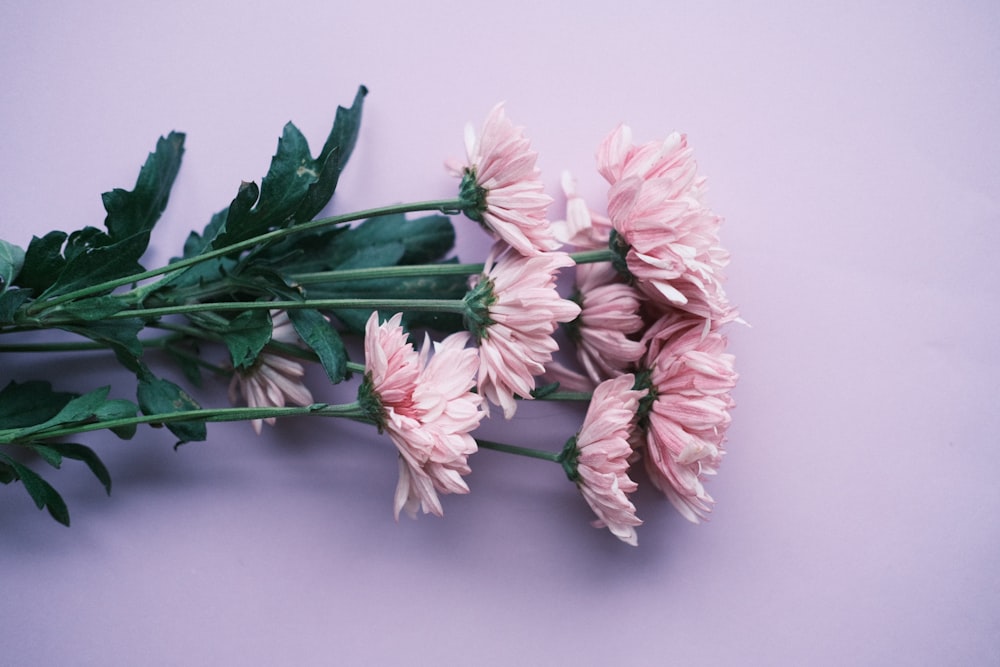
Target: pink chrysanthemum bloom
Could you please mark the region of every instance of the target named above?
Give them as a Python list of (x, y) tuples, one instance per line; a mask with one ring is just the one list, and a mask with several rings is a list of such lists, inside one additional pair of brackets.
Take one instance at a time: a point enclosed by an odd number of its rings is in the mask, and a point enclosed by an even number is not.
[(636, 516), (635, 507), (626, 494), (634, 492), (638, 485), (628, 477), (629, 459), (633, 452), (629, 444), (629, 435), (634, 423), (639, 402), (647, 391), (633, 389), (634, 375), (627, 374), (601, 383), (594, 391), (583, 425), (578, 435), (569, 441), (564, 452), (568, 453), (563, 463), (569, 477), (576, 482), (583, 496), (599, 519), (592, 524), (598, 528), (607, 526), (616, 537), (633, 546), (638, 545), (635, 527), (643, 523)]
[[(303, 365), (282, 355), (269, 352), (261, 352), (252, 367), (234, 371), (229, 387), (229, 399), (234, 404), (238, 404), (241, 396), (249, 407), (283, 407), (289, 402), (303, 407), (314, 403), (311, 393), (302, 380), (305, 373)], [(284, 311), (272, 311), (272, 340), (297, 345), (300, 341), (288, 316)], [(251, 420), (252, 427), (259, 436), (264, 422), (273, 426), (276, 420), (272, 418)]]
[(612, 228), (610, 219), (590, 209), (584, 199), (577, 193), (575, 181), (569, 171), (562, 174), (561, 184), (566, 200), (566, 219), (552, 222), (553, 231), (558, 241), (565, 245), (569, 245), (581, 250), (594, 250), (608, 247)]
[(718, 324), (736, 319), (736, 310), (729, 304), (723, 288), (724, 270), (729, 260), (728, 252), (721, 247), (718, 236), (721, 219), (704, 204), (704, 179), (697, 176), (697, 166), (684, 136), (674, 133), (667, 140), (635, 146), (631, 142), (631, 134), (627, 126), (620, 126), (603, 141), (598, 151), (598, 169), (610, 183), (608, 211), (614, 231), (609, 245), (618, 255), (616, 267), (656, 303), (683, 310)]
[(596, 383), (614, 377), (632, 369), (645, 351), (645, 343), (628, 338), (643, 328), (644, 323), (639, 311), (641, 297), (635, 289), (619, 281), (615, 270), (608, 263), (580, 264), (576, 270), (576, 299), (581, 306), (581, 313), (568, 327), (570, 336), (577, 344), (577, 356), (587, 375)]
[(376, 311), (367, 322), (365, 339), (366, 375), (359, 392), (359, 400), (378, 427), (388, 433), (399, 453), (399, 476), (394, 501), (394, 514), (397, 520), (402, 509), (415, 518), (417, 509), (440, 516), (444, 513), (438, 493), (466, 493), (470, 490), (462, 477), (470, 472), (466, 458), (477, 451), (476, 440), (470, 435), (482, 418), (482, 397), (472, 391), (478, 367), (476, 349), (466, 347), (469, 335), (466, 331), (453, 334), (434, 346), (435, 354), (430, 356), (431, 345), (428, 337), (419, 353), (415, 351), (401, 325), (401, 313), (380, 325)]
[(481, 135), (477, 138), (471, 124), (467, 126), (465, 139), (468, 162), (464, 165), (448, 162), (449, 169), (462, 178), (460, 192), (463, 199), (470, 204), (463, 211), (469, 217), (478, 222), (497, 238), (506, 242), (523, 255), (536, 255), (559, 247), (546, 216), (547, 209), (552, 200), (545, 192), (536, 163), (537, 153), (531, 150), (529, 140), (524, 136), (522, 128), (515, 127), (506, 116), (502, 104), (498, 104), (489, 114), (484, 124)]
[(560, 297), (556, 289), (556, 274), (559, 269), (574, 265), (573, 260), (565, 253), (555, 252), (526, 257), (502, 243), (497, 243), (489, 254), (483, 272), (466, 296), (466, 320), (478, 343), (480, 358), (478, 381), (479, 392), (491, 403), (502, 407), (506, 418), (510, 419), (516, 411), (515, 395), (528, 400), (535, 385), (535, 377), (542, 375), (558, 346), (553, 336), (558, 324), (572, 321), (580, 313), (580, 307), (572, 301)]
[(651, 327), (644, 338), (649, 346), (638, 384), (649, 388), (649, 394), (640, 412), (640, 422), (645, 428), (645, 466), (652, 482), (685, 518), (695, 523), (707, 518), (714, 501), (704, 488), (704, 477), (715, 474), (724, 454), (725, 434), (731, 420), (730, 411), (734, 404), (730, 394), (737, 380), (733, 355), (725, 353), (726, 339), (716, 331), (707, 328), (704, 321), (675, 311), (664, 316)]

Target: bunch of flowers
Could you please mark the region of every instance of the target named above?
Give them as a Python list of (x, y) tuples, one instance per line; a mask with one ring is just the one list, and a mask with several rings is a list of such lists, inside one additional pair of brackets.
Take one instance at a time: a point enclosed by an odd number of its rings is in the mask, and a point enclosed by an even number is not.
[[(723, 457), (736, 374), (721, 328), (739, 317), (722, 289), (728, 256), (718, 241), (719, 218), (705, 202), (705, 185), (684, 135), (636, 145), (625, 125), (612, 131), (597, 149), (597, 170), (609, 183), (605, 215), (588, 206), (565, 175), (566, 218), (550, 222), (550, 204), (529, 141), (498, 104), (478, 131), (466, 129), (466, 160), (446, 163), (458, 180), (458, 197), (321, 217), (357, 141), (366, 89), (361, 86), (350, 108), (338, 108), (332, 131), (315, 157), (302, 134), (289, 122), (261, 186), (246, 182), (201, 232), (191, 232), (179, 256), (157, 269), (140, 265), (180, 165), (185, 136), (175, 132), (159, 140), (132, 189), (104, 193), (105, 225), (33, 238), (27, 249), (0, 242), (0, 353), (106, 349), (135, 377), (134, 398), (112, 397), (109, 385), (79, 395), (56, 388), (43, 379), (9, 383), (0, 392), (0, 483), (20, 482), (38, 505), (67, 526), (70, 517), (60, 494), (38, 473), (38, 462), (58, 468), (65, 458), (84, 462), (110, 493), (110, 474), (94, 449), (65, 439), (83, 431), (108, 430), (121, 438), (134, 438), (140, 425), (164, 425), (182, 443), (206, 439), (208, 422), (248, 421), (256, 431), (284, 417), (338, 417), (370, 424), (389, 436), (398, 453), (399, 473), (394, 512), (443, 514), (442, 494), (467, 493), (470, 458), (481, 447), (558, 463), (597, 516), (595, 524), (634, 546), (639, 519), (631, 499), (638, 467), (689, 521), (706, 519), (714, 504), (704, 485)], [(566, 444), (550, 452), (476, 437), (484, 418), (513, 419), (523, 400), (583, 400), (589, 407), (576, 434), (551, 434)], [(226, 378), (231, 406), (204, 407), (151, 364), (171, 359), (193, 385), (202, 385), (205, 370)], [(476, 221), (495, 241), (483, 263), (462, 263), (452, 256), (456, 218)], [(319, 364), (334, 385), (357, 378), (357, 400), (343, 405), (317, 402), (305, 381), (307, 364)], [(351, 359), (344, 338), (362, 336), (364, 359)], [(560, 273), (575, 273), (575, 291), (567, 297), (559, 290)], [(224, 364), (211, 360), (221, 347), (229, 353)], [(412, 340), (418, 330), (424, 334), (418, 350)]]

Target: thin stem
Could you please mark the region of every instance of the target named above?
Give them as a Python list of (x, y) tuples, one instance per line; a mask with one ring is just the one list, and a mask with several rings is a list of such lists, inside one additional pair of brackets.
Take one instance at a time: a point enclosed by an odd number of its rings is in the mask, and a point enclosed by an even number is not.
[(362, 219), (402, 213), (436, 210), (446, 213), (462, 209), (466, 204), (465, 200), (460, 199), (437, 200), (380, 207), (315, 220), (272, 231), (193, 257), (181, 260), (165, 266), (83, 288), (55, 297), (37, 302), (29, 309), (29, 313), (87, 296), (104, 292), (121, 286), (139, 282), (157, 276), (178, 271), (202, 262), (276, 240), (289, 235)]
[(155, 308), (143, 308), (123, 311), (107, 316), (107, 320), (137, 317), (153, 317), (200, 312), (239, 311), (273, 309), (289, 310), (294, 309), (380, 309), (398, 311), (442, 312), (463, 314), (466, 308), (464, 301), (456, 299), (315, 299), (300, 301), (272, 301), (197, 303)]
[(376, 267), (295, 274), (289, 277), (297, 284), (302, 285), (385, 278), (422, 276), (463, 275), (481, 274), (484, 269), (484, 263), (477, 264), (433, 264), (411, 265), (397, 265), (382, 267)]
[[(349, 404), (326, 404), (318, 403), (307, 406), (200, 409), (150, 415), (146, 415), (73, 425), (28, 435), (31, 440), (55, 438), (86, 432), (154, 423), (161, 424), (189, 421), (208, 422), (226, 422), (294, 416), (308, 416), (337, 417), (364, 420), (365, 416), (363, 409), (357, 401)], [(0, 433), (0, 443), (10, 443), (4, 434), (13, 434), (23, 429), (2, 429)]]
[(611, 261), (615, 256), (613, 252), (609, 249), (601, 249), (599, 250), (583, 251), (575, 253), (571, 253), (570, 256), (577, 265), (581, 264)]
[(483, 448), (533, 458), (545, 460), (558, 463), (561, 463), (560, 454), (529, 448), (523, 447), (482, 439), (477, 439), (478, 445)]

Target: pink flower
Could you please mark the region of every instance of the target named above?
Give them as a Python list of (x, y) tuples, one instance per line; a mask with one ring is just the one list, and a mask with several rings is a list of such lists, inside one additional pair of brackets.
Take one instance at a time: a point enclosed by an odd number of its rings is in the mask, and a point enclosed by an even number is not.
[(697, 166), (684, 136), (676, 133), (661, 142), (652, 142), (637, 146), (631, 144), (631, 133), (625, 125), (610, 133), (598, 149), (598, 169), (610, 183), (608, 211), (614, 230), (610, 244), (620, 257), (617, 267), (625, 270), (638, 288), (653, 301), (661, 305), (680, 309), (719, 324), (737, 318), (735, 309), (729, 304), (723, 288), (724, 270), (730, 256), (720, 245), (718, 235), (721, 219), (704, 204), (704, 179), (697, 176)]
[(480, 357), (478, 380), (479, 391), (489, 402), (502, 407), (506, 418), (510, 419), (516, 411), (515, 395), (528, 400), (535, 385), (535, 377), (541, 375), (559, 346), (552, 337), (558, 323), (572, 321), (581, 311), (575, 302), (561, 298), (556, 290), (556, 271), (574, 264), (566, 253), (556, 252), (526, 257), (518, 254), (508, 246), (498, 242), (488, 256), (483, 273), (466, 297), (466, 319), (478, 342)]
[(629, 438), (640, 400), (647, 391), (633, 389), (634, 375), (626, 374), (604, 382), (595, 389), (582, 427), (575, 441), (576, 452), (575, 470), (579, 489), (598, 518), (594, 523), (595, 527), (607, 527), (615, 536), (633, 546), (638, 545), (635, 527), (643, 523), (636, 517), (634, 504), (626, 496), (638, 487), (628, 476), (629, 459), (632, 454)]
[[(268, 352), (261, 352), (253, 366), (246, 370), (238, 369), (233, 374), (229, 387), (229, 400), (236, 405), (242, 396), (249, 407), (283, 407), (289, 402), (306, 407), (314, 402), (311, 393), (302, 381), (305, 372), (302, 364), (279, 354)], [(297, 344), (299, 339), (290, 320), (284, 311), (272, 311), (272, 340), (282, 342)], [(251, 426), (259, 436), (264, 422), (273, 426), (276, 420), (272, 417), (263, 420), (257, 419), (251, 420)]]
[(368, 320), (365, 337), (366, 375), (359, 393), (359, 400), (380, 428), (388, 432), (399, 452), (399, 476), (394, 501), (394, 513), (397, 520), (401, 509), (414, 518), (418, 507), (424, 512), (441, 516), (443, 512), (438, 493), (467, 493), (469, 489), (462, 476), (471, 472), (466, 459), (478, 449), (472, 433), (482, 418), (482, 397), (473, 392), (478, 365), (475, 348), (465, 348), (469, 335), (466, 331), (453, 334), (434, 346), (435, 354), (430, 358), (431, 343), (427, 337), (419, 354), (415, 351), (401, 325), (401, 313), (380, 325), (377, 311)]
[(643, 364), (648, 370), (648, 382), (653, 400), (644, 420), (646, 424), (646, 448), (645, 465), (652, 483), (664, 493), (678, 511), (691, 522), (697, 523), (707, 518), (714, 501), (703, 486), (704, 477), (715, 474), (724, 454), (725, 433), (731, 421), (730, 410), (734, 405), (730, 393), (738, 377), (734, 369), (734, 356), (725, 353), (726, 339), (716, 331), (708, 329), (705, 322), (679, 313), (664, 315), (644, 336), (650, 346)]
[(635, 289), (617, 280), (616, 273), (610, 264), (604, 263), (581, 264), (577, 268), (576, 287), (582, 313), (570, 326), (571, 337), (577, 342), (577, 356), (586, 373), (595, 384), (626, 372), (641, 358), (646, 346), (640, 341), (632, 340), (628, 336), (642, 330), (644, 322), (639, 312), (641, 297)]
[(523, 134), (522, 128), (515, 127), (506, 117), (502, 104), (497, 104), (489, 114), (478, 140), (471, 125), (467, 126), (465, 139), (468, 161), (465, 165), (449, 164), (449, 168), (462, 178), (460, 190), (463, 199), (471, 203), (464, 211), (468, 217), (480, 223), (497, 238), (503, 240), (524, 255), (536, 255), (559, 247), (546, 216), (546, 211), (551, 201), (544, 189), (536, 163), (537, 153), (530, 150), (530, 142)]
[(576, 191), (575, 181), (569, 172), (564, 172), (561, 181), (562, 188), (566, 197), (566, 220), (552, 222), (553, 231), (558, 241), (566, 245), (570, 245), (582, 250), (591, 250), (608, 248), (612, 226), (608, 218), (590, 209), (585, 201)]

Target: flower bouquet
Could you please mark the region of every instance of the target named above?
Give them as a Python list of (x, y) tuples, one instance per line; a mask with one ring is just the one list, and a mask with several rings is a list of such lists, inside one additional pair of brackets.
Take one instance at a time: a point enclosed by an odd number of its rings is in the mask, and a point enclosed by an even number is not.
[[(597, 169), (610, 185), (604, 214), (588, 207), (565, 174), (565, 219), (549, 222), (549, 204), (528, 139), (498, 104), (478, 131), (466, 129), (466, 160), (446, 163), (458, 182), (456, 198), (405, 204), (322, 217), (357, 141), (366, 89), (361, 86), (350, 107), (338, 108), (332, 130), (316, 157), (295, 125), (286, 125), (262, 184), (242, 183), (231, 201), (164, 266), (146, 269), (141, 263), (180, 166), (185, 137), (175, 131), (159, 140), (131, 189), (104, 193), (105, 226), (35, 236), (25, 250), (0, 239), (0, 353), (40, 354), (51, 351), (106, 350), (135, 378), (134, 394), (113, 397), (108, 385), (77, 395), (41, 379), (8, 383), (0, 391), (0, 483), (21, 483), (41, 510), (68, 526), (67, 504), (38, 469), (80, 460), (110, 492), (110, 474), (93, 448), (67, 440), (83, 432), (105, 430), (129, 440), (144, 426), (164, 426), (182, 443), (207, 439), (208, 422), (248, 421), (257, 432), (280, 417), (341, 418), (367, 423), (387, 435), (398, 452), (399, 473), (394, 512), (443, 514), (441, 494), (468, 492), (469, 458), (481, 447), (559, 464), (597, 516), (595, 524), (634, 546), (639, 519), (629, 496), (637, 487), (631, 473), (638, 465), (687, 520), (706, 519), (714, 503), (702, 483), (721, 464), (736, 375), (721, 328), (739, 317), (722, 290), (728, 256), (717, 239), (720, 219), (705, 203), (705, 186), (684, 135), (636, 145), (626, 125), (616, 128), (597, 147)], [(559, 451), (544, 451), (475, 436), (484, 418), (512, 419), (524, 400), (582, 401), (588, 405), (582, 424)], [(161, 376), (156, 363), (175, 363), (192, 385), (201, 386), (206, 372), (226, 379), (230, 406), (203, 407), (180, 385)], [(495, 240), (482, 262), (462, 263), (453, 254), (455, 223), (473, 220)], [(346, 404), (317, 403), (305, 381), (305, 364), (320, 364), (330, 383), (357, 382), (357, 399)], [(352, 359), (345, 339), (363, 336), (363, 359)], [(557, 284), (561, 274), (575, 273), (575, 287)]]

